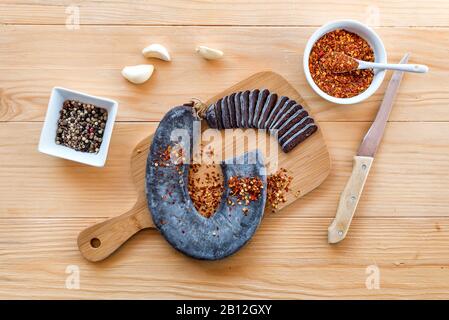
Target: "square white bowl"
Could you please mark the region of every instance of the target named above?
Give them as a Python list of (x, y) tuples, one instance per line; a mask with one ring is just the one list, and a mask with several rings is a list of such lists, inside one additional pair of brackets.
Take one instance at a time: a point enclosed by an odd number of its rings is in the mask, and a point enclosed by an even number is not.
[[(38, 148), (39, 152), (97, 167), (103, 167), (106, 161), (110, 142), (118, 107), (118, 103), (114, 100), (90, 95), (60, 87), (53, 87), (49, 102), (44, 124), (42, 129)], [(65, 100), (76, 100), (85, 103), (92, 104), (96, 106), (107, 110), (108, 115), (101, 145), (98, 153), (92, 153), (77, 151), (71, 148), (61, 145), (56, 144), (56, 136), (60, 111)]]

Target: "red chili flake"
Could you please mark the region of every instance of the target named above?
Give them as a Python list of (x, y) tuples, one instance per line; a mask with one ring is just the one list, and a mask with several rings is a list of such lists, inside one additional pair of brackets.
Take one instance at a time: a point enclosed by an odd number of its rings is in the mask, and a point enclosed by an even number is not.
[(262, 180), (258, 177), (243, 177), (231, 176), (228, 181), (228, 186), (230, 190), (230, 195), (236, 197), (238, 201), (243, 202), (247, 205), (251, 201), (257, 201), (260, 197), (263, 188), (263, 184)]
[(279, 204), (286, 202), (286, 194), (289, 190), (289, 187), (293, 178), (292, 176), (288, 175), (287, 170), (282, 168), (275, 173), (267, 177), (267, 200), (270, 204), (273, 210), (273, 211), (278, 208)]
[(345, 73), (350, 72), (357, 69), (359, 65), (358, 61), (347, 55), (341, 52), (334, 52), (334, 51), (327, 54), (321, 58), (321, 62), (325, 68), (329, 71), (333, 73)]
[[(212, 176), (208, 173), (204, 176), (198, 177), (199, 173), (198, 173), (201, 166), (200, 164), (192, 164), (190, 166), (188, 184), (188, 189), (190, 197), (197, 211), (204, 216), (208, 218), (212, 216), (219, 204), (220, 204), (224, 187), (219, 174), (212, 173)], [(215, 169), (219, 171), (219, 168)]]
[(178, 145), (173, 146), (169, 145), (167, 147), (161, 148), (158, 152), (157, 158), (153, 164), (156, 167), (164, 167), (175, 166), (179, 174), (183, 173), (181, 169), (186, 160), (185, 156), (185, 152), (183, 148)]
[(317, 41), (312, 48), (309, 59), (309, 68), (312, 78), (319, 88), (328, 94), (338, 98), (349, 98), (358, 95), (367, 89), (373, 80), (374, 74), (371, 69), (358, 70), (342, 73), (334, 73), (325, 66), (330, 63), (325, 58), (333, 52), (340, 52), (350, 57), (360, 60), (374, 62), (374, 52), (366, 40), (354, 33), (341, 29), (326, 34)]

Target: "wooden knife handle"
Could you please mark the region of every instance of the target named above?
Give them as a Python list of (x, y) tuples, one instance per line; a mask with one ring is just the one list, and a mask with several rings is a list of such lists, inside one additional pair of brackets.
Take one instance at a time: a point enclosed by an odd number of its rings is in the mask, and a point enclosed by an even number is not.
[(328, 243), (337, 243), (343, 240), (346, 236), (364, 187), (367, 178), (373, 161), (373, 157), (359, 156), (355, 156), (354, 159), (352, 173), (341, 195), (336, 215), (333, 221), (328, 228)]
[(119, 216), (115, 217), (94, 225), (82, 231), (78, 237), (78, 246), (81, 253), (87, 260), (94, 262), (100, 261), (108, 257), (130, 238), (139, 231), (146, 228), (154, 227), (153, 223), (146, 207), (139, 207), (135, 206), (129, 211)]

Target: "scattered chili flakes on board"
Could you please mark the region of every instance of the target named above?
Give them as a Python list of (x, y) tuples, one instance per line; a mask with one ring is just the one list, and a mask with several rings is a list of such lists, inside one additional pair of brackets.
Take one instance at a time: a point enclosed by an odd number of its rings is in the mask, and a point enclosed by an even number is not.
[[(237, 203), (240, 205), (248, 205), (252, 201), (257, 201), (260, 197), (263, 188), (264, 188), (262, 180), (258, 177), (243, 177), (233, 176), (228, 179), (228, 186), (230, 190), (230, 195), (236, 198)], [(245, 215), (248, 214), (248, 207), (243, 207), (242, 211)], [(235, 204), (232, 199), (228, 199), (228, 205), (233, 206)]]
[(288, 193), (290, 189), (289, 188), (293, 177), (288, 174), (286, 169), (282, 168), (275, 173), (267, 177), (267, 202), (271, 205), (273, 213), (278, 207), (280, 203), (286, 203), (286, 193)]
[(309, 59), (309, 68), (312, 78), (319, 88), (331, 96), (339, 98), (348, 98), (356, 96), (366, 90), (370, 85), (374, 76), (374, 72), (370, 69), (358, 70), (342, 73), (334, 73), (327, 68), (325, 59), (333, 52), (341, 52), (355, 59), (374, 62), (374, 53), (368, 42), (358, 35), (343, 29), (339, 29), (330, 32), (321, 37), (312, 48)]
[[(190, 197), (195, 207), (200, 214), (208, 218), (214, 214), (221, 201), (224, 187), (219, 170), (219, 166), (209, 165), (192, 164), (190, 167), (189, 176), (188, 189)], [(263, 183), (261, 179), (257, 177), (243, 177), (233, 176), (228, 179), (228, 186), (230, 190), (230, 197), (226, 201), (229, 206), (234, 206), (237, 204), (243, 206), (242, 211), (246, 216), (249, 212), (248, 205), (253, 201), (259, 200), (263, 189)], [(285, 203), (287, 194), (290, 190), (290, 185), (293, 179), (288, 173), (286, 169), (282, 168), (275, 173), (267, 177), (267, 203), (271, 205), (272, 210), (275, 211), (281, 203)]]
[(199, 213), (209, 219), (215, 212), (220, 203), (224, 188), (219, 166), (209, 165), (202, 166), (199, 164), (192, 164), (189, 171), (188, 190), (190, 197), (195, 207)]

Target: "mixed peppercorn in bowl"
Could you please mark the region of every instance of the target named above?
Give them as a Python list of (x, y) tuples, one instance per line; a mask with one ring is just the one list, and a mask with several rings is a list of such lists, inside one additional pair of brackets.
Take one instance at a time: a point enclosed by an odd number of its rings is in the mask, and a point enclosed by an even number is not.
[(43, 153), (62, 158), (98, 167), (103, 167), (106, 161), (113, 128), (118, 107), (118, 103), (110, 99), (94, 96), (76, 91), (60, 87), (55, 87), (52, 91), (49, 102), (45, 119), (40, 138), (38, 150)]

